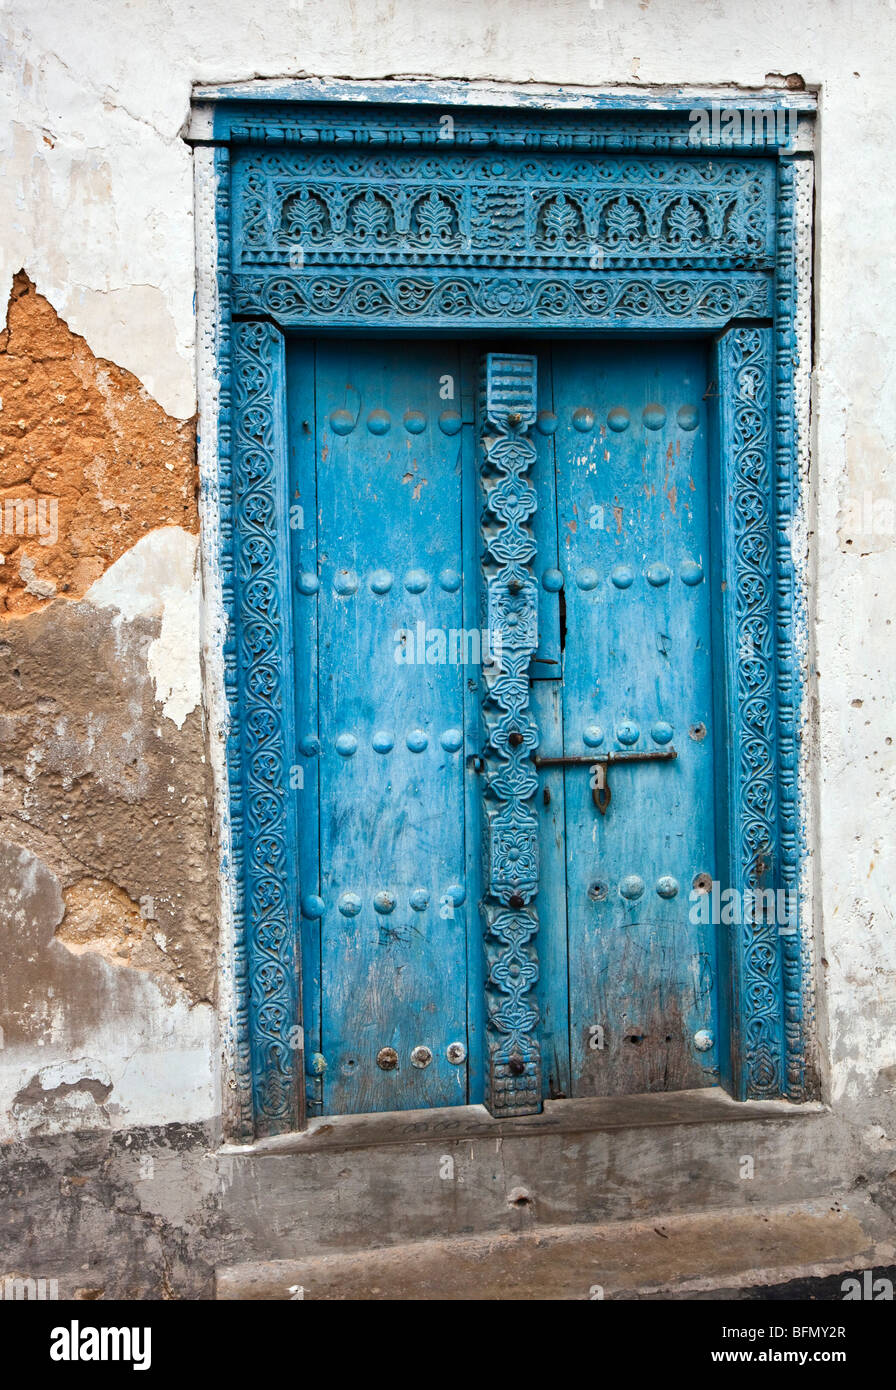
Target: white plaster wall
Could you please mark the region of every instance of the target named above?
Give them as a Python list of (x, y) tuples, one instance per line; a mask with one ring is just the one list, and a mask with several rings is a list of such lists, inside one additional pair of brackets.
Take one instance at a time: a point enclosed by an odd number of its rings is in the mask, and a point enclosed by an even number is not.
[(201, 703), (199, 580), (197, 570), (198, 538), (175, 526), (159, 528), (142, 537), (111, 566), (89, 589), (84, 598), (99, 607), (117, 609), (116, 626), (142, 615), (161, 619), (160, 633), (147, 650), (147, 669), (154, 682), (155, 695), (164, 715), (181, 728), (187, 715)]
[[(834, 1100), (870, 1096), (881, 1068), (896, 1064), (896, 934), (891, 887), (894, 881), (893, 693), (896, 688), (893, 536), (843, 529), (847, 504), (895, 498), (891, 442), (896, 435), (896, 334), (894, 330), (892, 153), (896, 139), (891, 67), (896, 45), (896, 0), (619, 0), (368, 0), (131, 0), (0, 0), (2, 111), (0, 115), (0, 302), (20, 266), (92, 349), (136, 373), (167, 411), (186, 418), (194, 409), (194, 266), (192, 154), (181, 138), (193, 85), (265, 77), (319, 75), (365, 78), (415, 75), (557, 85), (680, 84), (758, 87), (794, 71), (820, 89), (817, 201), (816, 356), (813, 419), (814, 664), (818, 672), (819, 813), (815, 830), (816, 926), (823, 928), (824, 1002)], [(170, 1091), (170, 1119), (182, 1118), (181, 1098)]]

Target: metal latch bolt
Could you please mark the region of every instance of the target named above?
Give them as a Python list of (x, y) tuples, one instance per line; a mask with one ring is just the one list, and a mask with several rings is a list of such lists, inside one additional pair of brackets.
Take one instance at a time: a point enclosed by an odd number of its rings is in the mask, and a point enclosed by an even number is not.
[(597, 756), (533, 756), (535, 768), (558, 766), (586, 766), (592, 770), (591, 787), (594, 804), (601, 814), (606, 814), (611, 798), (608, 774), (609, 767), (613, 764), (649, 761), (669, 761), (677, 759), (678, 753), (673, 747), (660, 751), (638, 752), (610, 752)]

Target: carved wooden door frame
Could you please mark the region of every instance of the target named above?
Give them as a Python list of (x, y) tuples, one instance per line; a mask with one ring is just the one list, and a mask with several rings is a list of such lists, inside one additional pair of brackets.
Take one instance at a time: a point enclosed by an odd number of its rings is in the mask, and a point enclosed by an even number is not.
[[(738, 94), (729, 100), (741, 123), (726, 122), (719, 98), (555, 97), (477, 91), (454, 84), (377, 85), (295, 83), (287, 90), (216, 89), (199, 93), (195, 131), (199, 235), (201, 436), (215, 441), (216, 471), (205, 469), (203, 519), (220, 567), (226, 733), (224, 883), (231, 908), (233, 975), (228, 1041), (232, 1135), (244, 1139), (293, 1131), (304, 1123), (298, 944), (298, 885), (291, 867), (297, 832), (289, 772), (295, 744), (290, 688), (289, 500), (286, 486), (285, 334), (298, 330), (392, 333), (697, 333), (713, 341), (725, 583), (724, 615), (730, 731), (727, 776), (729, 882), (741, 889), (770, 885), (785, 890), (792, 914), (785, 924), (746, 923), (729, 932), (722, 1079), (735, 1098), (807, 1097), (813, 1089), (807, 1055), (812, 997), (811, 945), (796, 906), (805, 893), (799, 779), (805, 605), (799, 566), (794, 564), (801, 481), (807, 472), (812, 176), (812, 98)], [(213, 358), (203, 389), (203, 353)]]

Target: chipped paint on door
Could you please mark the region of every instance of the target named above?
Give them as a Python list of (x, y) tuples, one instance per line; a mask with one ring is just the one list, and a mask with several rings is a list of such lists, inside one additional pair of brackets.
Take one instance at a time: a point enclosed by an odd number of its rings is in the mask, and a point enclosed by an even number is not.
[(321, 341), (294, 346), (289, 360), (292, 572), (296, 620), (295, 681), (299, 754), (295, 777), (300, 809), (300, 862), (307, 1086), (310, 1113), (351, 1113), (463, 1104), (467, 1102), (467, 931), (469, 908), (464, 765), (470, 705), (467, 683), (476, 624), (468, 621), (470, 548), (464, 546), (462, 406), (457, 348), (422, 344)]
[[(541, 554), (543, 641), (538, 655), (560, 663), (537, 667), (542, 727), (541, 757), (570, 760), (542, 766), (541, 816), (544, 878), (538, 913), (542, 919), (542, 992), (550, 1065), (546, 1067), (546, 1093), (579, 1095), (632, 1093), (710, 1085), (717, 1080), (714, 1040), (717, 967), (716, 927), (691, 922), (691, 888), (701, 875), (715, 880), (713, 679), (718, 673), (711, 626), (706, 351), (702, 345), (578, 343), (542, 351), (540, 485), (545, 504), (535, 518)], [(567, 1010), (569, 1062), (564, 1047)]]

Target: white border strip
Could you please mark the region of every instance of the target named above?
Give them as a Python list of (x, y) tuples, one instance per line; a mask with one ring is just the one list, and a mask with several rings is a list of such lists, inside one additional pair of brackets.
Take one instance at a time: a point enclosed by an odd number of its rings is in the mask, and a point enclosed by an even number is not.
[(218, 858), (219, 963), (217, 1012), (219, 1024), (219, 1072), (216, 1082), (226, 1130), (233, 1132), (237, 1118), (233, 1103), (236, 1067), (236, 999), (234, 957), (233, 865), (229, 782), (226, 755), (229, 715), (225, 684), (224, 651), (228, 625), (221, 576), (221, 541), (217, 418), (219, 399), (218, 350), (220, 338), (220, 306), (218, 301), (215, 150), (199, 147), (194, 152), (195, 237), (197, 278), (196, 353), (198, 408), (197, 459), (200, 482), (199, 510), (202, 600), (200, 633), (203, 669), (203, 706), (208, 736), (207, 743), (213, 779), (213, 820)]
[(377, 103), (390, 106), (441, 105), (457, 108), (500, 107), (518, 110), (521, 115), (533, 110), (584, 112), (688, 111), (696, 107), (716, 105), (738, 109), (790, 109), (814, 114), (818, 98), (813, 90), (794, 91), (785, 87), (749, 88), (729, 84), (689, 88), (678, 86), (556, 87), (534, 83), (522, 85), (479, 80), (460, 82), (419, 76), (400, 80), (390, 79), (369, 81), (322, 77), (308, 79), (262, 78), (223, 84), (198, 84), (194, 89), (187, 139), (197, 141), (213, 140), (215, 105), (227, 101), (301, 103), (314, 102)]
[(809, 158), (794, 161), (795, 334), (797, 359), (793, 385), (796, 440), (796, 507), (792, 522), (791, 546), (794, 569), (794, 655), (802, 682), (799, 721), (801, 737), (797, 783), (801, 837), (800, 895), (801, 975), (805, 1060), (808, 1076), (820, 1079), (825, 1098), (829, 1090), (819, 1030), (817, 972), (822, 950), (821, 896), (817, 881), (819, 857), (816, 852), (818, 828), (816, 799), (820, 772), (814, 711), (817, 707), (814, 670), (815, 590), (812, 580), (815, 559), (810, 537), (817, 533), (811, 447), (813, 268), (814, 167)]

